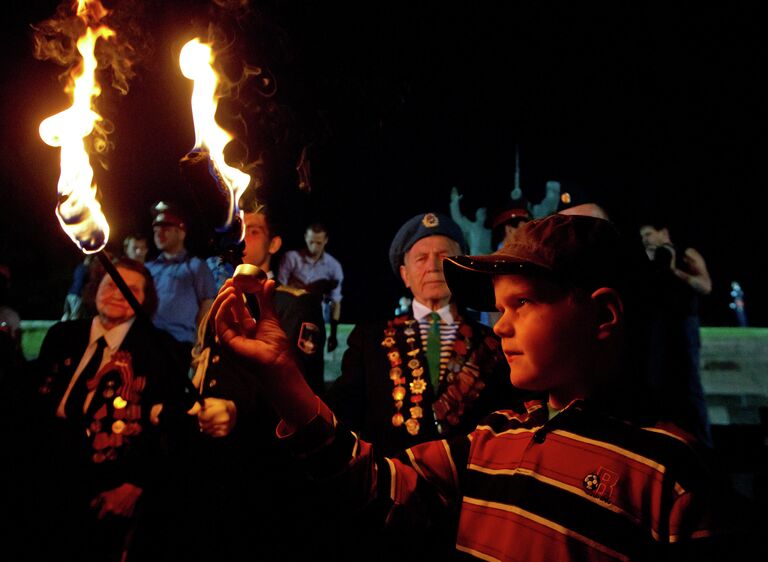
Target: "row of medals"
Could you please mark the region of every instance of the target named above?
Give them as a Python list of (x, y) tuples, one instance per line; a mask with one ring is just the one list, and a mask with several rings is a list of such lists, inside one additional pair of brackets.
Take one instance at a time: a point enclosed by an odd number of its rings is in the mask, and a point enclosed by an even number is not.
[(392, 417), (392, 426), (399, 427), (404, 424), (409, 434), (417, 435), (420, 429), (419, 419), (423, 418), (423, 410), (420, 404), (423, 399), (423, 395), (428, 385), (423, 378), (424, 368), (417, 356), (422, 352), (421, 348), (416, 347), (416, 339), (415, 320), (407, 320), (404, 331), (406, 342), (409, 346), (407, 367), (411, 370), (412, 380), (409, 384), (411, 405), (409, 409), (410, 418), (406, 421), (401, 411), (406, 393), (405, 383), (407, 378), (403, 376), (402, 364), (403, 360), (399, 351), (395, 348), (396, 342), (394, 338), (396, 331), (391, 325), (384, 330), (384, 339), (381, 345), (390, 350), (386, 353), (390, 363), (390, 377), (394, 386), (392, 393), (394, 401), (396, 412)]

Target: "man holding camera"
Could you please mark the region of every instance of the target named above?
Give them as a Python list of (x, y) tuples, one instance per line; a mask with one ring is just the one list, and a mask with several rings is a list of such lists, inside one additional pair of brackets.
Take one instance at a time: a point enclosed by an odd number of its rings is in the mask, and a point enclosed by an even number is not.
[(667, 409), (676, 416), (676, 422), (706, 445), (713, 446), (705, 398), (699, 373), (700, 348), (699, 297), (711, 293), (712, 283), (704, 258), (698, 251), (690, 247), (679, 250), (672, 242), (667, 225), (647, 223), (641, 226), (639, 230), (642, 241), (653, 268), (654, 324), (651, 334), (649, 361), (649, 374), (651, 384), (660, 390), (663, 396), (669, 403)]

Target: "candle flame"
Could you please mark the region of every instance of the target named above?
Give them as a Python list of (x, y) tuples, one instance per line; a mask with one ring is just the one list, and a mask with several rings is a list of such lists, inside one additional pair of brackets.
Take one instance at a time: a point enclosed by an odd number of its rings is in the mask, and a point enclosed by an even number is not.
[(65, 90), (72, 98), (71, 106), (59, 113), (47, 118), (40, 123), (39, 133), (43, 141), (50, 146), (61, 148), (60, 167), (61, 171), (58, 186), (59, 201), (56, 211), (60, 224), (69, 237), (87, 254), (98, 252), (106, 245), (109, 235), (109, 226), (96, 197), (97, 187), (93, 179), (94, 175), (84, 141), (93, 131), (95, 126), (102, 118), (93, 108), (93, 100), (100, 95), (101, 89), (96, 81), (95, 74), (97, 63), (94, 51), (98, 38), (107, 39), (115, 35), (114, 31), (98, 22), (107, 12), (98, 1), (79, 0), (76, 14), (87, 24), (84, 32), (75, 44), (82, 59), (72, 70), (70, 83)]
[[(227, 223), (223, 226), (222, 230), (229, 228), (235, 216), (241, 213), (237, 207), (237, 202), (250, 183), (251, 179), (250, 175), (227, 164), (224, 158), (224, 149), (233, 138), (230, 134), (218, 125), (215, 118), (219, 98), (217, 91), (220, 82), (218, 74), (213, 68), (214, 56), (211, 46), (195, 38), (186, 43), (180, 52), (179, 63), (183, 75), (194, 82), (191, 101), (195, 133), (195, 150), (208, 152), (212, 163), (215, 167), (229, 192), (229, 207)], [(240, 238), (242, 240), (244, 233), (241, 227)], [(241, 220), (241, 225), (245, 222)]]

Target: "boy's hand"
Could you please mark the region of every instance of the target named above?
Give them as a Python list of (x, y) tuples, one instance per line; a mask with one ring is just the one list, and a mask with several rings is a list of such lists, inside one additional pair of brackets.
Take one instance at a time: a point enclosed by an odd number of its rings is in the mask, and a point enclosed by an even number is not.
[(217, 339), (235, 353), (264, 367), (253, 371), (260, 374), (260, 383), (266, 397), (271, 401), (276, 413), (291, 427), (300, 427), (309, 422), (317, 413), (317, 398), (306, 382), (292, 356), (291, 347), (274, 311), (272, 300), (275, 284), (273, 280), (267, 280), (254, 294), (258, 301), (260, 316), (258, 322), (252, 317), (244, 301), (242, 292), (236, 290), (231, 279), (225, 282), (211, 309)]
[(216, 335), (220, 342), (242, 357), (266, 366), (283, 367), (288, 366), (290, 354), (290, 346), (286, 336), (279, 323), (272, 304), (272, 298), (275, 284), (273, 280), (267, 280), (259, 291), (254, 293), (258, 301), (260, 313), (260, 318), (258, 322), (251, 315), (243, 299), (241, 291), (236, 290), (231, 279), (225, 282), (212, 306), (211, 316), (214, 320)]

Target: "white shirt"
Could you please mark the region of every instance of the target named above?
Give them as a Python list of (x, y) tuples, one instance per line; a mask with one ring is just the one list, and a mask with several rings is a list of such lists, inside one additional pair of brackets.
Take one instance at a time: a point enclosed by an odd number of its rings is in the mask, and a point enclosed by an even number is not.
[[(66, 418), (65, 406), (71, 392), (80, 375), (94, 354), (97, 348), (97, 342), (100, 337), (104, 336), (107, 344), (104, 350), (100, 368), (110, 361), (113, 354), (119, 349), (134, 321), (135, 317), (106, 331), (98, 316), (93, 318), (89, 338), (89, 343), (85, 350), (56, 411), (56, 415), (61, 418)], [(83, 411), (87, 410), (95, 391), (89, 391), (83, 406)]]
[[(414, 299), (412, 304), (412, 308), (414, 317), (417, 321), (422, 321), (426, 317), (433, 312), (431, 309)], [(436, 311), (439, 315), (441, 319), (441, 323), (452, 325), (455, 321), (450, 309), (450, 303)]]

